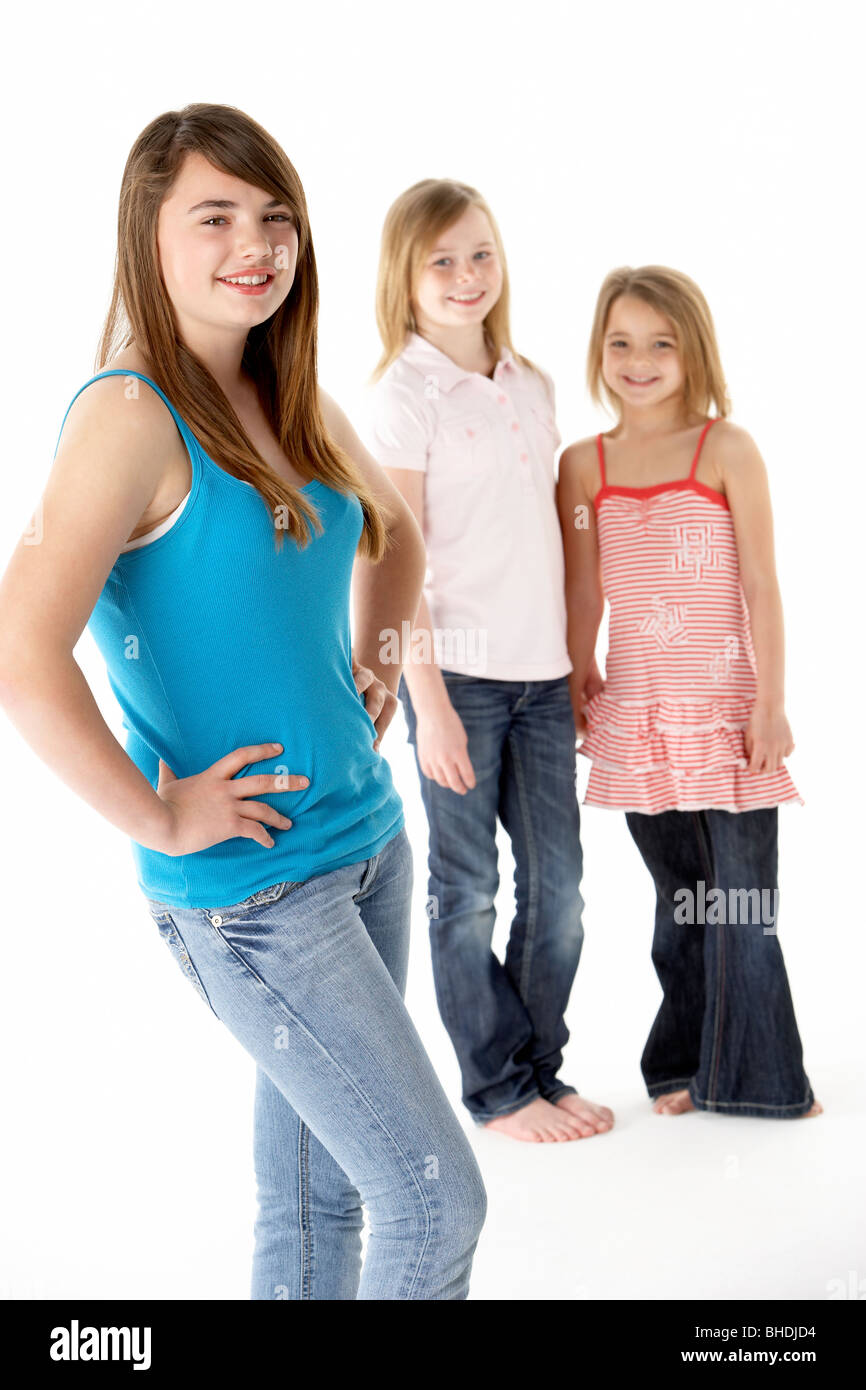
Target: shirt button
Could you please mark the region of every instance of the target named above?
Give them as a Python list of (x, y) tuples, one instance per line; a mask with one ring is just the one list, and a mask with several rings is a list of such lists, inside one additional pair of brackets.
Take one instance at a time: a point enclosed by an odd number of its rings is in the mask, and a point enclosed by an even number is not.
[(521, 462), (527, 462), (528, 458), (527, 453), (523, 452), (520, 456)]
[(520, 425), (518, 421), (513, 421), (511, 425), (512, 430), (516, 432), (520, 431)]
[(212, 924), (218, 927), (221, 925), (223, 920), (221, 916), (217, 915), (211, 918)]
[(507, 398), (505, 394), (500, 393), (497, 398), (499, 404), (504, 404), (507, 402)]

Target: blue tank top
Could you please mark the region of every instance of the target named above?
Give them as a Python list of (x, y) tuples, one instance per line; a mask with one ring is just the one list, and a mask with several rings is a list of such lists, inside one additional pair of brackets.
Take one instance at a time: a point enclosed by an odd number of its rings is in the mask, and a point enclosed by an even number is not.
[(236, 776), (295, 772), (311, 779), (306, 790), (269, 792), (258, 797), (292, 819), (292, 827), (267, 826), (273, 848), (241, 835), (189, 855), (171, 856), (131, 842), (139, 886), (145, 895), (173, 906), (204, 908), (232, 904), (281, 880), (299, 881), (375, 856), (404, 825), (404, 812), (385, 757), (371, 748), (377, 732), (351, 674), (350, 582), (364, 519), (359, 500), (315, 480), (302, 488), (322, 518), (323, 531), (301, 549), (287, 531), (277, 552), (271, 515), (262, 494), (212, 461), (162, 391), (146, 375), (115, 368), (95, 375), (77, 392), (106, 375), (136, 376), (156, 390), (172, 413), (190, 456), (193, 482), (185, 506), (169, 530), (151, 542), (118, 555), (87, 623), (105, 661), (109, 682), (121, 708), (128, 755), (156, 789), (160, 756), (180, 779), (201, 772), (237, 746), (281, 742), (283, 751), (244, 767)]

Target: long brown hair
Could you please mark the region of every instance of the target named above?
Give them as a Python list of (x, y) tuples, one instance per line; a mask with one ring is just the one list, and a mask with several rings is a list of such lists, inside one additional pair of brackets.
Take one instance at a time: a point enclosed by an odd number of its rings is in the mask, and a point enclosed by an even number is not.
[(502, 284), (499, 299), (483, 320), (486, 340), (498, 361), (502, 345), (509, 347), (517, 361), (538, 373), (536, 364), (514, 350), (510, 334), (510, 290), (504, 247), (496, 221), (487, 203), (478, 190), (467, 184), (453, 180), (428, 178), (414, 184), (397, 197), (388, 210), (383, 226), (376, 292), (376, 318), (383, 345), (383, 352), (369, 380), (376, 381), (404, 349), (408, 334), (417, 330), (411, 300), (426, 259), (438, 236), (472, 204), (481, 209), (489, 220), (502, 271)]
[(134, 141), (124, 169), (119, 199), (117, 252), (113, 291), (97, 354), (96, 371), (132, 342), (147, 360), (153, 378), (215, 462), (259, 491), (274, 518), (276, 548), (281, 549), (285, 529), (303, 547), (310, 539), (310, 527), (322, 532), (319, 514), (299, 489), (277, 477), (254, 448), (231, 404), (206, 366), (182, 341), (160, 267), (157, 238), (158, 212), (189, 152), (198, 152), (217, 168), (266, 191), (292, 209), (298, 234), (298, 259), (291, 291), (272, 317), (249, 331), (241, 364), (255, 382), (263, 410), (283, 452), (302, 475), (311, 475), (338, 491), (355, 493), (363, 510), (363, 529), (358, 552), (377, 562), (387, 548), (386, 510), (377, 502), (354, 461), (328, 434), (321, 414), (317, 384), (318, 278), (305, 196), (298, 174), (279, 144), (256, 121), (235, 107), (197, 102), (154, 118)]
[(713, 405), (718, 418), (725, 418), (731, 411), (713, 320), (707, 301), (696, 283), (683, 273), (665, 266), (649, 265), (637, 268), (623, 267), (611, 271), (604, 280), (597, 301), (587, 357), (587, 381), (591, 397), (598, 404), (607, 404), (621, 420), (621, 400), (604, 382), (602, 370), (604, 340), (611, 308), (617, 298), (628, 295), (642, 300), (671, 320), (677, 330), (684, 371), (684, 400), (686, 410), (708, 416)]

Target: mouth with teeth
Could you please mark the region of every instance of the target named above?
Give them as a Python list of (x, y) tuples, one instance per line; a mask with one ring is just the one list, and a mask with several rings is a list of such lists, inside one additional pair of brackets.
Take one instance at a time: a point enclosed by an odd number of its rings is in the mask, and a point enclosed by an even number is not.
[(274, 280), (274, 272), (265, 271), (254, 273), (219, 278), (219, 283), (225, 286), (232, 292), (248, 295), (261, 295), (267, 292)]
[(458, 304), (464, 304), (473, 305), (479, 303), (485, 292), (479, 290), (478, 292), (449, 296), (449, 301)]
[(623, 378), (629, 385), (636, 386), (644, 386), (655, 383), (659, 378), (655, 376), (643, 378), (635, 378), (624, 374)]

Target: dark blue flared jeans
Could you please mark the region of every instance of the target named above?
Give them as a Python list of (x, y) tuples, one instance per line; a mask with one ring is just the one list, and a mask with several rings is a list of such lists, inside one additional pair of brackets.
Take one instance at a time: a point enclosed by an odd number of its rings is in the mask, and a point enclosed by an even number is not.
[(687, 1089), (696, 1109), (744, 1116), (795, 1118), (809, 1111), (815, 1099), (804, 1068), (801, 1042), (777, 929), (777, 807), (735, 813), (719, 809), (626, 814), (627, 825), (654, 880), (657, 897), (652, 958), (664, 995), (640, 1061), (644, 1079), (651, 1097), (677, 1089)]

